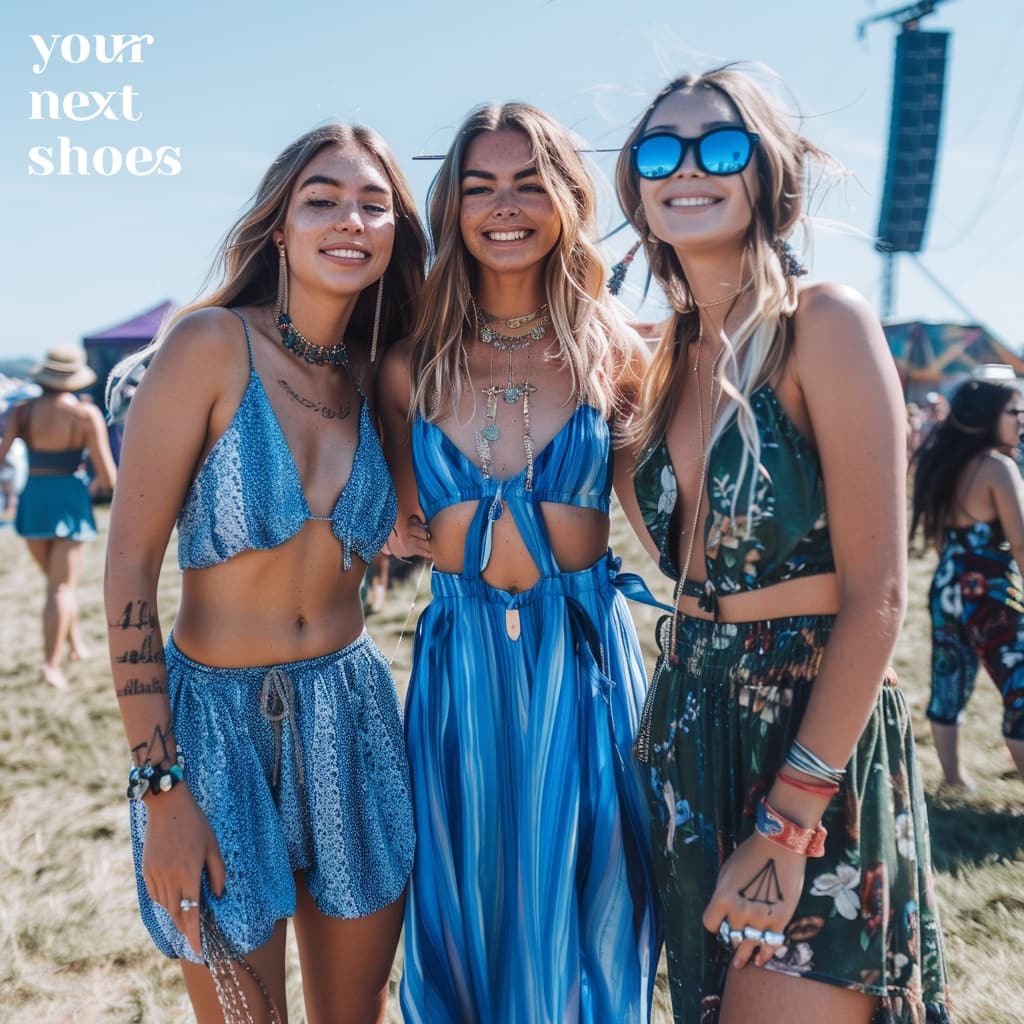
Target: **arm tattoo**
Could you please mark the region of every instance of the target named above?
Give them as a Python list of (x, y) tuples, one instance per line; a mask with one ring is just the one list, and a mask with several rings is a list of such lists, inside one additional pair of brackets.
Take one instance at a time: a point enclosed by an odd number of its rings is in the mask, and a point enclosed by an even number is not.
[(777, 873), (774, 859), (770, 859), (737, 894), (742, 898), (752, 902), (764, 904), (770, 910), (785, 898), (782, 892)]
[(305, 408), (317, 413), (325, 419), (345, 419), (350, 415), (351, 407), (348, 403), (337, 410), (315, 400), (306, 398), (300, 395), (283, 379), (278, 379), (278, 383), (291, 399)]
[(134, 601), (126, 604), (120, 620), (109, 624), (110, 628), (133, 629), (155, 629), (158, 625), (156, 610), (152, 609), (148, 601), (144, 600)]
[(158, 644), (154, 644), (155, 636), (155, 630), (151, 630), (142, 640), (137, 648), (130, 649), (115, 658), (116, 663), (136, 665), (140, 664), (165, 664), (164, 650)]
[(133, 747), (131, 752), (134, 763), (138, 766), (150, 765), (154, 766), (173, 763), (176, 749), (171, 721), (162, 726), (158, 724), (154, 729), (150, 739)]
[(166, 694), (166, 683), (158, 678), (152, 678), (147, 682), (135, 677), (129, 679), (123, 688), (114, 688), (117, 698), (146, 694)]

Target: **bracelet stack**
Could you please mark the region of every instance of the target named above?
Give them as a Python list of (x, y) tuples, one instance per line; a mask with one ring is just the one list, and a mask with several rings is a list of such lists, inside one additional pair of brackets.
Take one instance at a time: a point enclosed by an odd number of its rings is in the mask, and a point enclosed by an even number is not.
[(803, 828), (786, 818), (762, 798), (757, 806), (756, 817), (756, 832), (764, 838), (792, 852), (814, 858), (824, 856), (827, 831), (820, 822), (815, 828)]
[(838, 787), (843, 781), (846, 774), (846, 768), (835, 769), (829, 766), (819, 757), (795, 739), (784, 764), (794, 769), (819, 780), (824, 783)]
[(184, 779), (184, 769), (185, 765), (182, 753), (179, 749), (176, 753), (175, 763), (166, 769), (150, 765), (134, 766), (130, 769), (126, 795), (129, 800), (140, 801), (149, 793), (156, 795), (168, 791)]

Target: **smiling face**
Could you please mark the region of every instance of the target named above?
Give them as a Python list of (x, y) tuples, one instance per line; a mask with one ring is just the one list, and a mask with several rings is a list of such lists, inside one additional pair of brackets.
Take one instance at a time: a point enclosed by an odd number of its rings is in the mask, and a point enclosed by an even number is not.
[[(669, 176), (655, 180), (638, 179), (639, 192), (650, 233), (682, 253), (691, 248), (733, 242), (741, 246), (749, 228), (758, 191), (755, 154), (743, 172), (729, 175), (710, 175), (698, 167), (694, 146), (690, 145), (680, 166)], [(731, 101), (718, 89), (698, 86), (679, 89), (666, 96), (653, 110), (640, 139), (652, 134), (666, 132), (694, 140), (716, 127), (745, 128)]]
[(382, 165), (362, 147), (331, 145), (321, 150), (298, 174), (286, 208), (283, 227), (272, 234), (275, 245), (283, 243), (288, 258), (290, 287), (343, 295), (356, 294), (381, 277), (390, 262), (396, 230), (392, 190)]
[(498, 273), (519, 272), (543, 266), (543, 262), (558, 242), (561, 232), (560, 218), (538, 174), (528, 137), (520, 131), (504, 129), (479, 133), (466, 147), (461, 176), (460, 230), (466, 249), (482, 268)]

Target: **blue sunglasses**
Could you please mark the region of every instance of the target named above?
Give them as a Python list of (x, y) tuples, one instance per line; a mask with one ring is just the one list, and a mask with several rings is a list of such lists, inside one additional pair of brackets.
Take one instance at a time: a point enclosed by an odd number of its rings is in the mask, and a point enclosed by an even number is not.
[(638, 175), (646, 180), (658, 180), (672, 175), (681, 165), (690, 146), (694, 146), (696, 165), (705, 173), (718, 176), (732, 175), (743, 171), (749, 163), (759, 136), (742, 128), (719, 127), (695, 138), (686, 138), (667, 132), (658, 132), (648, 135), (630, 147), (633, 165)]

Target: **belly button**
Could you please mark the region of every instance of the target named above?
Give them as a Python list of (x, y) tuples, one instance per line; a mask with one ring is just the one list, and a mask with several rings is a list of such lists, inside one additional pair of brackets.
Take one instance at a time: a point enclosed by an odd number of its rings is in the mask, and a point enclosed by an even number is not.
[(295, 620), (297, 628), (301, 631), (307, 623), (307, 621), (302, 615), (298, 615)]

